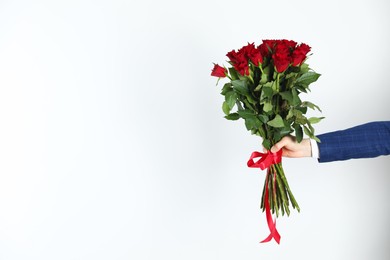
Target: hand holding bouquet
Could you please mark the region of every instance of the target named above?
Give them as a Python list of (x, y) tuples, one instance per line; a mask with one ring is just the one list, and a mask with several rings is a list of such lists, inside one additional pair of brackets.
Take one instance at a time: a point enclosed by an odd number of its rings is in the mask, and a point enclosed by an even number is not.
[[(298, 142), (302, 141), (304, 132), (308, 137), (320, 142), (314, 133), (313, 124), (317, 123), (324, 117), (305, 117), (308, 108), (321, 111), (318, 106), (308, 101), (302, 101), (299, 95), (310, 91), (309, 85), (317, 80), (320, 75), (309, 68), (305, 62), (311, 49), (308, 45), (303, 43), (299, 44), (290, 40), (263, 40), (261, 45), (255, 46), (253, 42), (237, 50), (233, 50), (227, 53), (229, 68), (215, 64), (211, 74), (221, 79), (227, 77), (230, 81), (224, 84), (221, 94), (226, 98), (221, 106), (227, 120), (237, 120), (242, 118), (248, 131), (262, 138), (262, 144), (268, 153), (253, 152), (247, 166), (267, 169), (261, 204), (261, 208), (266, 211), (268, 226), (272, 234), (262, 242), (270, 241), (273, 237), (279, 244), (280, 236), (276, 229), (275, 223), (272, 219), (271, 212), (277, 216), (285, 214), (290, 215), (290, 205), (299, 212), (300, 208), (293, 195), (286, 179), (281, 162), (281, 151), (275, 154), (270, 152), (270, 148), (284, 136), (294, 134)], [(252, 159), (261, 158), (256, 162)]]

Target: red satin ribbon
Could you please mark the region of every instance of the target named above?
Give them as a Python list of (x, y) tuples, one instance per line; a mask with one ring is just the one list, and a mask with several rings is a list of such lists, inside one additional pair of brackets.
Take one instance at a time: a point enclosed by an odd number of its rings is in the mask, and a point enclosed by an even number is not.
[[(256, 151), (252, 153), (250, 158), (247, 163), (248, 167), (255, 168), (259, 168), (262, 170), (269, 168), (272, 164), (276, 164), (281, 162), (282, 160), (282, 150), (280, 150), (276, 153), (273, 153), (269, 151), (266, 152), (268, 153), (261, 153)], [(255, 161), (253, 159), (261, 157), (258, 161), (254, 162)]]
[[(274, 164), (280, 163), (282, 159), (282, 150), (278, 151), (280, 152), (274, 153), (267, 151), (267, 153), (253, 152), (250, 158), (247, 163), (248, 167), (253, 168), (259, 168), (262, 170), (267, 169), (267, 175), (269, 174), (269, 167)], [(273, 221), (269, 203), (269, 196), (268, 179), (266, 175), (265, 192), (265, 198), (264, 196), (265, 203), (265, 207), (267, 223), (270, 231), (270, 235), (265, 239), (261, 241), (261, 243), (268, 242), (274, 238), (279, 245), (281, 237), (276, 228), (276, 219)], [(260, 157), (260, 158), (256, 163), (253, 159), (257, 158)]]

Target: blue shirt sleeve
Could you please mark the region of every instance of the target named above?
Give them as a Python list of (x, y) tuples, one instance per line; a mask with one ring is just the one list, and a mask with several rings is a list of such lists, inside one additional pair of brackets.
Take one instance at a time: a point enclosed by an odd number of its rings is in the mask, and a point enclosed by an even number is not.
[(344, 160), (362, 158), (371, 158), (390, 154), (390, 121), (381, 121), (379, 122), (372, 122), (347, 129), (323, 134), (318, 136), (321, 142), (318, 143), (319, 151), (319, 162), (327, 162)]

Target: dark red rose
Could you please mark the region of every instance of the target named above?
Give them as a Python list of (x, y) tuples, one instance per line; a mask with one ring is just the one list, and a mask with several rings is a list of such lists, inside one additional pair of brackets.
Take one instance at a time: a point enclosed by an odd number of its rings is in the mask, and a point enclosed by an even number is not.
[(242, 75), (249, 75), (249, 68), (248, 59), (246, 53), (246, 48), (244, 47), (237, 51), (233, 50), (226, 55), (230, 60), (233, 66), (238, 73)]
[(297, 43), (295, 41), (283, 39), (282, 41), (281, 39), (281, 44), (282, 44), (290, 48), (290, 50), (292, 50), (296, 47)]
[(238, 53), (234, 50), (231, 51), (226, 54), (226, 55), (232, 63), (236, 62), (238, 54), (236, 54)]
[(290, 57), (277, 54), (276, 53), (273, 57), (274, 61), (275, 69), (276, 67), (277, 72), (281, 73), (285, 71), (288, 67), (290, 65), (290, 61), (291, 61)]
[(290, 46), (284, 42), (283, 41), (279, 41), (276, 45), (272, 57), (274, 61), (275, 69), (276, 67), (277, 72), (281, 73), (285, 71), (287, 69), (291, 62), (290, 50)]
[(304, 43), (301, 43), (297, 48), (301, 50), (303, 53), (307, 54), (311, 49), (312, 48), (308, 45)]
[(303, 43), (296, 47), (292, 54), (292, 62), (293, 66), (297, 66), (301, 65), (304, 60), (306, 59), (307, 55), (307, 54), (311, 49), (311, 47), (306, 44)]
[(254, 43), (250, 44), (248, 42), (248, 45), (244, 47), (245, 49), (245, 53), (248, 59), (252, 61), (252, 62), (255, 66), (259, 66), (260, 65), (258, 64), (263, 62), (263, 59), (259, 49), (255, 47)]
[(249, 74), (249, 66), (247, 61), (238, 63), (234, 64), (234, 67), (241, 75), (246, 76), (244, 75), (248, 76)]
[(211, 76), (219, 77), (221, 78), (226, 77), (227, 71), (227, 69), (218, 65), (219, 64), (214, 64), (214, 68), (212, 69)]
[(261, 45), (258, 46), (259, 49), (262, 56), (262, 57), (266, 57), (271, 55), (273, 51), (276, 44), (277, 40), (263, 40)]

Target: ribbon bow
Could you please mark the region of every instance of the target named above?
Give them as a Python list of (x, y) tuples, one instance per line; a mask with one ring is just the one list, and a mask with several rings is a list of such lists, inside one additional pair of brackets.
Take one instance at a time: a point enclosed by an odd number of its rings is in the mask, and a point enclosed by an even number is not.
[[(282, 159), (282, 150), (280, 150), (276, 153), (272, 153), (271, 151), (267, 151), (267, 153), (253, 152), (250, 158), (247, 163), (248, 167), (253, 168), (259, 168), (262, 170), (267, 169), (267, 176), (269, 173), (269, 167), (274, 164), (280, 163)], [(274, 238), (279, 245), (281, 237), (279, 233), (276, 228), (276, 219), (273, 221), (269, 203), (269, 196), (268, 179), (266, 176), (265, 191), (265, 197), (264, 197), (267, 222), (270, 231), (270, 235), (268, 237), (261, 241), (261, 243), (268, 242)], [(255, 162), (254, 159), (261, 158)]]
[[(272, 153), (271, 151), (267, 151), (267, 153), (261, 153), (256, 151), (252, 153), (250, 158), (247, 163), (247, 166), (251, 168), (259, 168), (262, 170), (269, 168), (271, 165), (279, 163), (282, 161), (282, 150), (280, 150), (276, 153)], [(257, 158), (260, 157), (260, 158), (256, 163), (253, 159)]]

